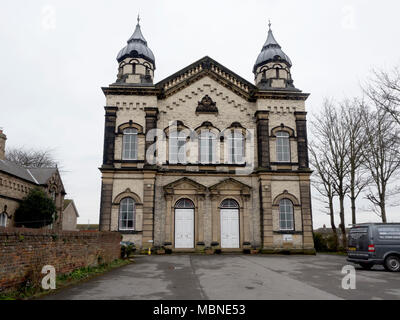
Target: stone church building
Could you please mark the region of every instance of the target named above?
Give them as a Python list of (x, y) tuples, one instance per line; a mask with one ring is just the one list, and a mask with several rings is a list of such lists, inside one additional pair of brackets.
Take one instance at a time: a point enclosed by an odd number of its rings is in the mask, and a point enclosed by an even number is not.
[(254, 85), (209, 57), (204, 57), (156, 84), (153, 80), (156, 67), (155, 58), (142, 33), (138, 22), (136, 29), (124, 48), (118, 54), (118, 73), (116, 82), (102, 89), (106, 97), (104, 148), (103, 163), (101, 167), (102, 179), (100, 229), (120, 232), (126, 241), (133, 241), (138, 248), (163, 247), (178, 252), (200, 251), (209, 248), (230, 252), (254, 248), (269, 252), (291, 251), (296, 252), (314, 252), (310, 189), (310, 171), (308, 158), (305, 102), (309, 95), (294, 87), (291, 71), (292, 63), (276, 40), (270, 28), (267, 39), (254, 65)]

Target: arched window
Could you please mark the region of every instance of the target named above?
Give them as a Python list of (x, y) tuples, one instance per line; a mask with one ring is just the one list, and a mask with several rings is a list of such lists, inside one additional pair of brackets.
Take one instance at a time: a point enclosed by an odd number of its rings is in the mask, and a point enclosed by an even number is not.
[(213, 132), (205, 130), (202, 130), (199, 137), (199, 162), (203, 164), (215, 163), (216, 161), (216, 136)]
[(132, 66), (132, 74), (136, 74), (136, 63), (133, 63)]
[(228, 137), (228, 149), (229, 163), (234, 164), (243, 164), (245, 161), (245, 141), (244, 137), (242, 133), (237, 131), (238, 130), (233, 130)]
[(280, 226), (280, 230), (285, 231), (295, 230), (294, 229), (294, 222), (293, 203), (288, 199), (281, 199), (279, 203), (279, 211), (280, 217), (279, 215)]
[(290, 162), (290, 148), (289, 133), (284, 131), (280, 131), (276, 133), (277, 140), (276, 138), (276, 143), (277, 161), (280, 162)]
[(5, 213), (1, 213), (0, 216), (0, 227), (6, 227), (7, 225), (7, 215)]
[(177, 209), (194, 209), (194, 205), (192, 201), (190, 199), (186, 199), (186, 198), (184, 199), (180, 199), (180, 200), (176, 202), (175, 207)]
[(138, 152), (138, 133), (137, 129), (133, 128), (128, 128), (123, 131), (123, 157), (122, 155), (123, 160), (137, 160)]
[(135, 229), (135, 218), (136, 210), (135, 201), (131, 198), (125, 198), (120, 202), (119, 211), (119, 230), (126, 231)]
[(182, 163), (186, 163), (186, 139), (187, 137), (182, 132), (176, 131), (174, 131), (170, 133), (169, 140), (169, 162), (173, 164)]
[(221, 204), (220, 208), (223, 209), (238, 209), (239, 207), (238, 202), (233, 199), (225, 199)]

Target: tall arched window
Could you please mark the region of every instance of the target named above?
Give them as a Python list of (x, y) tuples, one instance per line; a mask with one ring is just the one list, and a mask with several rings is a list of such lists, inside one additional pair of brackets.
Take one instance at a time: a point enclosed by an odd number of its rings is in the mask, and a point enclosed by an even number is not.
[(279, 205), (279, 211), (280, 217), (279, 215), (280, 226), (280, 230), (285, 231), (289, 231), (294, 230), (294, 222), (293, 203), (288, 199), (281, 199)]
[(243, 164), (245, 161), (245, 141), (244, 137), (242, 133), (236, 130), (232, 132), (231, 132), (229, 136), (228, 137), (228, 149), (229, 163), (234, 164)]
[(239, 206), (236, 200), (232, 199), (227, 199), (223, 201), (220, 206), (221, 209), (238, 209), (239, 207)]
[(123, 131), (123, 157), (122, 155), (123, 160), (137, 160), (138, 154), (138, 133), (137, 129), (133, 128), (128, 128)]
[(131, 198), (125, 198), (120, 202), (119, 211), (119, 230), (125, 231), (134, 230), (135, 228), (135, 216), (136, 212), (135, 201)]
[(0, 227), (6, 227), (7, 225), (7, 215), (5, 213), (1, 213), (0, 216)]
[(217, 159), (216, 154), (216, 136), (213, 132), (205, 130), (202, 130), (199, 137), (199, 159), (200, 163), (205, 164), (215, 163)]
[(290, 146), (289, 133), (288, 133), (284, 131), (280, 131), (276, 133), (276, 143), (277, 161), (280, 162), (290, 162)]
[(189, 199), (183, 198), (185, 199), (180, 199), (180, 200), (176, 202), (175, 207), (177, 209), (194, 209), (194, 205), (192, 201)]
[(173, 164), (182, 163), (186, 163), (186, 139), (187, 137), (182, 132), (176, 131), (174, 131), (170, 133), (169, 140), (169, 162)]

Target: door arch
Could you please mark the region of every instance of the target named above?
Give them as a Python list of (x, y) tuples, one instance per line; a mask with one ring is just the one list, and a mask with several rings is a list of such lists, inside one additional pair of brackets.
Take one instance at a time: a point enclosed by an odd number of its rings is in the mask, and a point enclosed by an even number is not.
[(190, 199), (185, 198), (177, 201), (175, 205), (175, 249), (194, 249), (194, 209), (195, 207), (193, 203)]
[(239, 205), (236, 200), (232, 199), (226, 199), (221, 203), (220, 207), (221, 231), (221, 248), (227, 248), (231, 249), (240, 248), (240, 234), (239, 230), (240, 226), (239, 219)]

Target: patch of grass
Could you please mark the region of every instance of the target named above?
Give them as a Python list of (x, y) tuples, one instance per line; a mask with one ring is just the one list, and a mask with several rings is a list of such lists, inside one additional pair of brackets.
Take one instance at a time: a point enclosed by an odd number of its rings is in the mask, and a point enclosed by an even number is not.
[(37, 285), (26, 284), (28, 285), (22, 285), (20, 289), (15, 291), (8, 292), (3, 294), (0, 293), (0, 300), (25, 300), (29, 299), (38, 298), (66, 287), (80, 282), (88, 280), (92, 278), (100, 275), (113, 269), (124, 266), (132, 262), (129, 260), (125, 260), (119, 259), (107, 264), (101, 264), (97, 266), (93, 267), (85, 267), (77, 269), (70, 273), (57, 276), (56, 279), (56, 290), (46, 290), (42, 289), (40, 285), (36, 284)]

